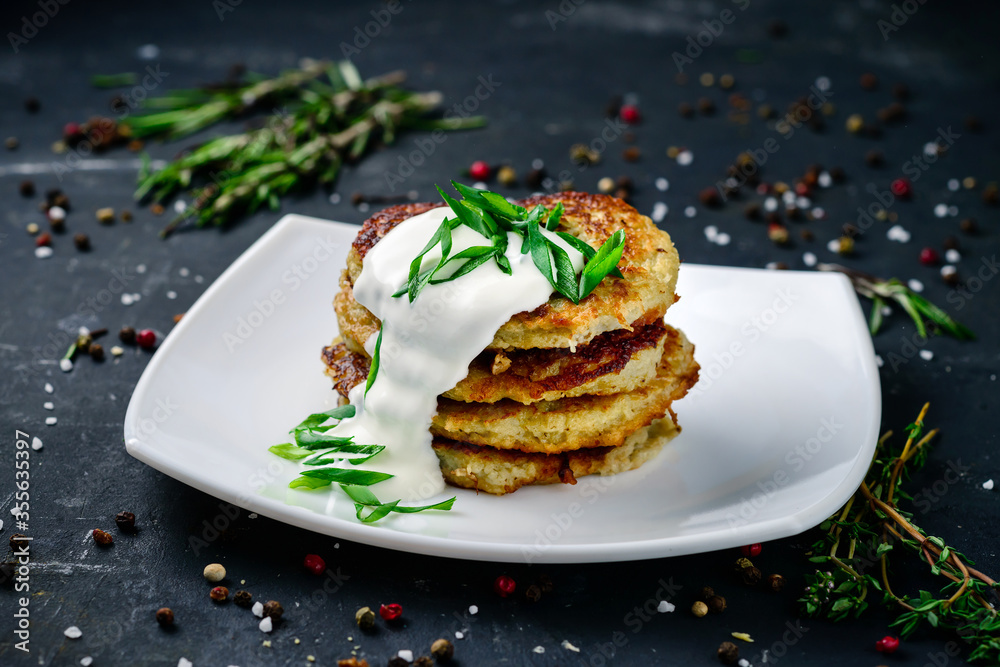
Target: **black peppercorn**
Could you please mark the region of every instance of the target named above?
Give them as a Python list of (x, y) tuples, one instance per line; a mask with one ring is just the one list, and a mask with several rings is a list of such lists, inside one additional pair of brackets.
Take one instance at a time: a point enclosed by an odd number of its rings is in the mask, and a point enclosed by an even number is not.
[(103, 361), (105, 356), (103, 348), (100, 344), (92, 343), (89, 347), (88, 353), (94, 361), (98, 362)]
[(355, 617), (358, 627), (363, 631), (371, 631), (375, 626), (375, 613), (367, 606), (359, 609), (356, 613)]
[(90, 240), (87, 234), (79, 233), (74, 236), (74, 244), (78, 251), (86, 251), (90, 249)]
[(788, 31), (788, 27), (787, 23), (780, 19), (773, 19), (768, 23), (767, 30), (769, 36), (773, 39), (780, 39), (787, 35)]
[(22, 196), (26, 197), (30, 197), (34, 195), (36, 190), (33, 181), (29, 180), (25, 180), (20, 183), (19, 187), (19, 191)]
[(123, 532), (133, 532), (135, 529), (135, 517), (134, 513), (126, 511), (121, 511), (115, 517), (115, 521), (119, 530)]
[(884, 162), (884, 155), (880, 150), (872, 149), (865, 154), (865, 163), (872, 167), (880, 167)]
[(960, 245), (958, 240), (955, 236), (949, 235), (944, 240), (942, 245), (946, 250), (951, 249), (959, 249)]
[(679, 115), (685, 118), (690, 118), (694, 116), (695, 109), (687, 102), (683, 102), (678, 105), (678, 111)]
[(28, 113), (37, 113), (40, 109), (41, 105), (39, 100), (35, 97), (27, 97), (24, 102), (25, 108)]
[(210, 589), (210, 597), (213, 601), (218, 602), (224, 602), (228, 599), (229, 591), (227, 587), (223, 586), (218, 586)]
[(744, 208), (744, 216), (748, 219), (755, 220), (760, 218), (761, 211), (761, 207), (759, 203), (756, 202), (752, 202), (747, 204)]
[(93, 538), (96, 543), (101, 546), (110, 546), (113, 542), (113, 536), (109, 533), (100, 529), (94, 529), (92, 533)]
[(428, 656), (420, 656), (413, 661), (412, 666), (415, 667), (433, 667), (434, 663), (432, 659)]
[(238, 606), (245, 608), (249, 608), (253, 605), (252, 598), (252, 594), (245, 590), (239, 590), (234, 593), (233, 602)]
[(715, 111), (715, 106), (714, 102), (710, 98), (703, 97), (698, 100), (698, 111), (705, 115), (712, 115)]
[(532, 584), (526, 588), (524, 594), (526, 599), (531, 602), (538, 602), (542, 596), (542, 592), (540, 587), (536, 584)]
[(745, 585), (752, 586), (757, 584), (761, 581), (762, 573), (758, 568), (752, 566), (744, 568), (741, 572), (741, 577)]
[(389, 659), (386, 667), (409, 667), (410, 663), (401, 657), (397, 655)]
[(779, 592), (783, 589), (785, 581), (783, 576), (779, 574), (771, 574), (767, 577), (766, 584), (768, 589), (774, 592)]
[(721, 613), (726, 609), (727, 605), (726, 600), (724, 597), (717, 595), (712, 595), (705, 600), (709, 610), (713, 613)]
[(864, 73), (860, 79), (860, 84), (863, 89), (870, 91), (876, 89), (878, 86), (878, 77), (872, 73)]
[(717, 654), (719, 660), (725, 664), (735, 664), (739, 658), (739, 651), (737, 646), (731, 642), (724, 642), (718, 647)]
[(29, 540), (24, 539), (26, 536), (20, 533), (15, 533), (10, 536), (9, 541), (11, 549), (16, 550), (28, 546)]
[(995, 183), (991, 183), (985, 187), (982, 192), (982, 198), (984, 203), (994, 205), (1000, 203), (1000, 189)]
[(169, 627), (173, 625), (174, 621), (174, 615), (171, 609), (166, 607), (164, 607), (157, 610), (155, 615), (156, 619), (160, 626), (165, 627)]
[(961, 231), (967, 234), (971, 235), (976, 234), (978, 230), (978, 226), (976, 220), (973, 218), (966, 218), (961, 221), (960, 226)]
[(701, 590), (699, 594), (699, 599), (704, 601), (711, 597), (715, 596), (715, 592), (713, 588), (709, 586), (704, 586)]
[(118, 335), (120, 340), (124, 343), (130, 345), (135, 344), (136, 340), (136, 333), (134, 328), (129, 326), (125, 326), (120, 330)]
[(269, 617), (274, 621), (280, 620), (283, 614), (283, 606), (278, 602), (273, 600), (263, 604), (263, 613), (265, 617)]
[(705, 206), (711, 208), (716, 208), (722, 206), (722, 198), (718, 191), (715, 187), (708, 187), (700, 190), (698, 197), (700, 202)]
[(527, 187), (533, 190), (538, 190), (540, 189), (545, 178), (545, 171), (542, 169), (532, 169), (526, 174), (524, 181)]
[(623, 159), (627, 162), (634, 162), (638, 161), (641, 155), (641, 152), (639, 148), (635, 146), (630, 146), (624, 150), (622, 155)]

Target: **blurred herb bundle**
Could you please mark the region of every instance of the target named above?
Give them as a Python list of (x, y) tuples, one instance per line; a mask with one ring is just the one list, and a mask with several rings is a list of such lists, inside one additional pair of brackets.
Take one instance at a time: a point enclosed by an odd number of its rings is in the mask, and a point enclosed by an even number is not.
[[(400, 87), (406, 76), (400, 70), (365, 80), (351, 62), (303, 60), (297, 69), (285, 71), (272, 78), (250, 74), (222, 83), (173, 92), (143, 101), (140, 111), (117, 122), (106, 118), (94, 118), (65, 132), (68, 144), (86, 138), (101, 147), (148, 138), (179, 139), (226, 120), (250, 119), (246, 131), (212, 138), (184, 151), (161, 169), (153, 171), (148, 155), (144, 157), (135, 199), (160, 203), (184, 191), (193, 199), (160, 233), (165, 237), (189, 220), (196, 226), (227, 225), (265, 205), (277, 209), (281, 197), (290, 192), (334, 183), (343, 164), (355, 161), (380, 144), (392, 144), (401, 130), (460, 130), (484, 126), (484, 117), (434, 117), (433, 112), (443, 100), (440, 92), (413, 92)], [(115, 75), (94, 77), (93, 84), (103, 87), (120, 82)], [(100, 135), (99, 143), (89, 135)]]

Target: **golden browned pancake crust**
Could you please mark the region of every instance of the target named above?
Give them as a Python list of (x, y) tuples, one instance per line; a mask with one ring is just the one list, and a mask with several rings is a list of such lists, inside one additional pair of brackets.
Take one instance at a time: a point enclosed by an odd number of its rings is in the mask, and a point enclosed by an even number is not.
[[(590, 295), (577, 304), (556, 295), (534, 311), (518, 313), (500, 328), (489, 349), (576, 347), (607, 331), (631, 327), (636, 323), (647, 324), (661, 318), (675, 299), (674, 291), (679, 260), (670, 237), (624, 201), (606, 195), (565, 192), (538, 196), (515, 202), (530, 209), (536, 205), (551, 207), (561, 201), (565, 208), (559, 228), (597, 248), (614, 232), (625, 229), (626, 241), (619, 268), (625, 278), (606, 277)], [(388, 207), (365, 222), (348, 255), (347, 268), (335, 305), (345, 341), (352, 350), (361, 351), (364, 342), (379, 326), (376, 318), (353, 299), (351, 287), (361, 273), (364, 257), (375, 243), (403, 220), (441, 205), (425, 203)]]
[(634, 433), (620, 446), (585, 449), (563, 454), (528, 453), (515, 450), (504, 450), (461, 443), (441, 438), (434, 438), (433, 447), (439, 459), (441, 471), (446, 481), (453, 485), (499, 495), (510, 493), (523, 486), (562, 483), (574, 484), (577, 478), (592, 474), (609, 475), (636, 469), (657, 455), (664, 445), (679, 433), (671, 414)]
[[(655, 377), (632, 391), (609, 395), (591, 395), (525, 404), (506, 399), (492, 403), (472, 403), (439, 398), (437, 413), (432, 420), (431, 431), (433, 435), (470, 444), (551, 454), (586, 448), (621, 445), (630, 434), (664, 415), (674, 400), (679, 400), (697, 380), (699, 368), (693, 357), (694, 348), (681, 332), (668, 327), (664, 349)], [(365, 381), (367, 371), (357, 355), (352, 354), (343, 345), (324, 349), (324, 361), (338, 391), (345, 396), (353, 386)]]

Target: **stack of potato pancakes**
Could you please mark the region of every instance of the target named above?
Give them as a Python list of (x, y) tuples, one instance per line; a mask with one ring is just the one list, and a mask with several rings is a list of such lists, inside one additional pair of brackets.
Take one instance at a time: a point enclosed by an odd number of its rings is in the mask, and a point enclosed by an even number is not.
[[(467, 378), (441, 396), (430, 428), (444, 478), (452, 484), (494, 494), (510, 493), (527, 484), (574, 483), (579, 476), (594, 474), (606, 475), (634, 469), (651, 460), (679, 430), (672, 407), (699, 379), (693, 346), (680, 331), (664, 324), (664, 314), (674, 302), (679, 259), (669, 236), (624, 201), (609, 196), (569, 192), (536, 196), (515, 203), (530, 209), (539, 204), (551, 208), (561, 201), (565, 208), (559, 228), (597, 248), (616, 230), (625, 229), (626, 243), (618, 267), (624, 278), (607, 277), (579, 305), (557, 294), (537, 309), (515, 315), (497, 331), (492, 343), (471, 363)], [(365, 382), (371, 361), (362, 345), (381, 326), (378, 320), (353, 298), (353, 285), (361, 272), (366, 252), (398, 223), (443, 204), (417, 203), (389, 207), (366, 221), (353, 244), (335, 302), (341, 337), (323, 350), (322, 357), (335, 388), (344, 398), (355, 385)]]

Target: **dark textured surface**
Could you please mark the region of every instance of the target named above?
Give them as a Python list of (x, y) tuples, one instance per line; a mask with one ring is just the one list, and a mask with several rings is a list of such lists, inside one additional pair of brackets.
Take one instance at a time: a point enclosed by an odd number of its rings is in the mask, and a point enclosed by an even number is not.
[[(110, 153), (110, 170), (73, 170), (56, 178), (65, 159), (49, 151), (64, 122), (107, 112), (108, 93), (89, 88), (89, 75), (161, 66), (164, 90), (221, 78), (234, 61), (270, 73), (304, 56), (335, 57), (380, 3), (335, 9), (332, 3), (274, 3), (246, 0), (219, 18), (215, 2), (129, 5), (75, 1), (63, 6), (15, 55), (6, 36), (0, 52), (0, 129), (21, 139), (18, 151), (0, 153), (0, 407), (4, 430), (0, 460), (0, 514), (4, 544), (12, 531), (15, 428), (44, 438), (45, 448), (32, 456), (31, 655), (12, 648), (14, 591), (0, 587), (0, 664), (74, 665), (89, 654), (97, 665), (176, 665), (182, 655), (199, 665), (304, 665), (310, 653), (321, 665), (349, 655), (353, 645), (376, 666), (404, 647), (421, 655), (435, 638), (465, 631), (455, 650), (461, 664), (716, 664), (715, 649), (734, 630), (750, 632), (758, 642), (740, 649), (758, 665), (761, 649), (775, 646), (782, 663), (815, 665), (942, 664), (945, 638), (920, 635), (890, 658), (874, 653), (873, 642), (886, 633), (889, 616), (880, 611), (840, 625), (805, 619), (801, 639), (785, 631), (798, 617), (794, 600), (808, 566), (803, 554), (808, 535), (766, 544), (758, 565), (785, 574), (791, 583), (780, 596), (743, 588), (730, 575), (733, 551), (636, 563), (534, 567), (465, 562), (403, 554), (339, 541), (259, 518), (220, 519), (220, 503), (129, 458), (121, 442), (124, 409), (148, 356), (130, 349), (118, 362), (83, 360), (67, 375), (54, 364), (78, 326), (144, 326), (164, 331), (251, 242), (288, 211), (361, 223), (365, 216), (347, 202), (352, 191), (385, 192), (384, 173), (412, 148), (415, 134), (343, 173), (340, 205), (319, 194), (285, 202), (281, 212), (258, 214), (226, 234), (209, 231), (157, 240), (161, 219), (141, 207), (131, 225), (98, 226), (92, 212), (100, 206), (128, 207), (134, 178), (131, 153)], [(916, 261), (919, 249), (957, 232), (961, 217), (978, 217), (983, 234), (962, 238), (961, 275), (971, 278), (997, 251), (996, 209), (986, 209), (976, 191), (948, 192), (947, 179), (974, 176), (981, 184), (998, 177), (996, 5), (926, 3), (885, 41), (876, 22), (890, 19), (890, 3), (669, 2), (616, 6), (595, 0), (573, 5), (552, 29), (545, 11), (559, 11), (559, 4), (412, 2), (354, 59), (366, 75), (406, 67), (415, 89), (441, 89), (450, 106), (471, 93), (482, 75), (501, 84), (479, 109), (491, 119), (486, 130), (451, 135), (402, 186), (431, 199), (433, 183), (446, 180), (474, 159), (510, 160), (522, 174), (536, 156), (555, 174), (567, 169), (579, 189), (594, 190), (599, 176), (628, 174), (638, 183), (634, 203), (645, 213), (659, 200), (671, 207), (665, 222), (686, 261), (758, 267), (779, 259), (801, 269), (805, 249), (832, 260), (824, 244), (871, 199), (864, 186), (873, 182), (881, 191), (941, 128), (952, 126), (962, 138), (915, 183), (915, 199), (892, 206), (914, 238), (905, 246), (887, 241), (882, 222), (863, 238), (849, 264), (875, 273), (922, 280), (929, 296), (978, 332), (974, 344), (935, 337), (924, 346), (936, 355), (883, 368), (884, 427), (900, 431), (927, 399), (943, 435), (910, 490), (931, 489), (918, 520), (994, 574), (1000, 569), (995, 531), (999, 496), (981, 489), (982, 481), (1000, 476), (994, 452), (997, 445), (1000, 283), (991, 272), (972, 298), (962, 298)], [(715, 182), (739, 150), (760, 147), (769, 136), (781, 145), (763, 169), (766, 180), (793, 180), (809, 163), (844, 166), (849, 181), (816, 197), (831, 219), (808, 223), (818, 240), (781, 250), (767, 241), (762, 224), (744, 221), (738, 204), (684, 218), (699, 189)], [(808, 92), (817, 76), (829, 76), (835, 113), (821, 134), (802, 128), (786, 139), (752, 115), (747, 125), (729, 121), (725, 92), (696, 84), (702, 71), (733, 73), (744, 95), (759, 90), (778, 110)], [(622, 162), (623, 139), (613, 142), (600, 166), (580, 171), (568, 161), (568, 145), (600, 135), (607, 98), (625, 92), (637, 93), (646, 121), (634, 131), (644, 156), (636, 165)], [(34, 171), (39, 190), (61, 186), (74, 202), (67, 234), (56, 237), (54, 257), (37, 261), (24, 225), (40, 219), (37, 202), (16, 194), (22, 171)], [(242, 579), (257, 598), (281, 600), (288, 620), (271, 636), (271, 649), (246, 610), (210, 603), (200, 569), (213, 560), (226, 564), (232, 591)], [(846, 134), (844, 119), (854, 111), (870, 116), (890, 101), (889, 87), (899, 80), (914, 90), (909, 118), (876, 141)], [(727, 6), (737, 17), (688, 69), (693, 80), (678, 87), (671, 54)], [(362, 637), (352, 622), (356, 607), (391, 601), (404, 605), (406, 623)], [(556, 585), (538, 604), (495, 596), (491, 581), (505, 571), (523, 587), (544, 571)], [(704, 584), (713, 584), (730, 599), (726, 615), (695, 619), (684, 611)], [(874, 342), (883, 358), (902, 353), (913, 328), (897, 313)], [(634, 611), (673, 581), (678, 612), (641, 619)], [(118, 272), (143, 299), (130, 307), (98, 300)], [(18, 30), (39, 4), (4, 2), (0, 17), (3, 35)], [(713, 118), (680, 119), (676, 104), (711, 96), (719, 110)], [(332, 569), (326, 588), (299, 567), (303, 555), (321, 553)], [(112, 517), (123, 508), (136, 512), (140, 529), (136, 536), (117, 536)], [(681, 168), (663, 154), (668, 145), (686, 145), (695, 153), (693, 166)], [(177, 629), (158, 629), (153, 612), (165, 604), (176, 611)], [(98, 525), (116, 534), (114, 547), (95, 548), (88, 534)], [(733, 236), (729, 246), (710, 245), (702, 232), (711, 223)], [(787, 39), (769, 41), (765, 26), (775, 16), (791, 26)], [(862, 157), (874, 145), (886, 151), (887, 165), (876, 171)], [(86, 255), (72, 249), (71, 235), (89, 232), (95, 250)], [(972, 136), (961, 125), (968, 112), (986, 120), (985, 133)], [(867, 70), (881, 77), (879, 91), (862, 93), (857, 78)], [(959, 206), (959, 217), (936, 218), (931, 210), (939, 201)], [(742, 48), (758, 48), (764, 62), (744, 65), (736, 56)], [(150, 63), (137, 60), (136, 48), (149, 42), (161, 48)], [(41, 98), (42, 112), (28, 116), (21, 103), (28, 94)], [(170, 157), (180, 145), (151, 145), (153, 157)], [(657, 193), (652, 179), (668, 176), (671, 190)], [(920, 580), (905, 573), (900, 586), (914, 591)], [(84, 632), (75, 642), (62, 635), (73, 624)], [(226, 529), (217, 538), (205, 525), (215, 520)], [(946, 474), (951, 465), (966, 471), (958, 480)], [(582, 650), (576, 654), (560, 646), (565, 639)]]

